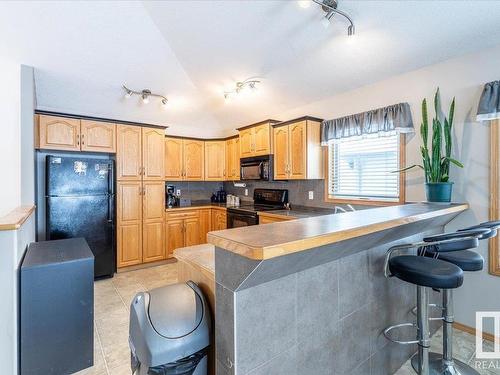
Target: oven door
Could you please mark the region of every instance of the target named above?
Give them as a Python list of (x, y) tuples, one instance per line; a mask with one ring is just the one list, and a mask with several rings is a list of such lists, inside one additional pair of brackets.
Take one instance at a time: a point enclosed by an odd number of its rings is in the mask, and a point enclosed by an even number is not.
[(241, 180), (261, 180), (263, 176), (262, 177), (263, 166), (263, 162), (256, 162), (258, 163), (252, 162), (254, 163), (242, 163), (241, 166)]
[(258, 224), (258, 218), (256, 214), (247, 214), (231, 212), (227, 212), (227, 227), (228, 229), (233, 228), (249, 226)]

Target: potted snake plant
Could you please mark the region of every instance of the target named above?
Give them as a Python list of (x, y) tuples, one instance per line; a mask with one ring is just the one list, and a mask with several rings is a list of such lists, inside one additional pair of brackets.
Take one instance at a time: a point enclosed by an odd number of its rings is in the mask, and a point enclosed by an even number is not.
[(455, 106), (455, 99), (454, 97), (449, 109), (448, 118), (445, 115), (442, 122), (439, 115), (440, 100), (439, 87), (434, 95), (434, 102), (435, 116), (432, 120), (432, 132), (431, 149), (429, 150), (428, 145), (429, 125), (428, 118), (427, 103), (425, 97), (422, 102), (422, 122), (420, 128), (420, 133), (422, 140), (422, 146), (420, 147), (422, 158), (422, 164), (416, 164), (403, 169), (404, 171), (415, 168), (419, 168), (423, 170), (425, 175), (425, 183), (427, 199), (430, 202), (450, 202), (451, 200), (453, 182), (449, 181), (450, 164), (453, 164), (463, 169), (463, 164), (451, 157), (452, 149), (452, 130)]

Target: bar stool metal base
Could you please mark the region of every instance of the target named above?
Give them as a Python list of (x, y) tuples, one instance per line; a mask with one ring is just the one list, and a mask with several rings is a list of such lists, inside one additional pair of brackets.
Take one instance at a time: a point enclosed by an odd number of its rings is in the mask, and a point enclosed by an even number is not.
[[(470, 366), (465, 363), (455, 359), (454, 358), (452, 363), (445, 365), (443, 362), (443, 358), (441, 354), (433, 352), (429, 352), (429, 375), (480, 375), (480, 373)], [(418, 356), (416, 353), (411, 359), (411, 363), (414, 370), (418, 373)]]

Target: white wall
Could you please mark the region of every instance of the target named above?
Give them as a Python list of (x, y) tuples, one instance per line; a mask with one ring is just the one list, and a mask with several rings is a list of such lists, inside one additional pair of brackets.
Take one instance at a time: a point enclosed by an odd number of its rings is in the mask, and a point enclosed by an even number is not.
[(20, 128), (19, 124), (20, 118), (20, 65), (12, 61), (0, 58), (0, 82), (2, 82), (2, 88), (0, 91), (0, 110), (1, 118), (0, 127), (2, 136), (0, 138), (0, 159), (2, 166), (2, 174), (4, 181), (0, 186), (0, 216), (2, 216), (10, 211), (20, 205)]
[[(18, 63), (0, 58), (0, 81), (2, 85), (0, 92), (0, 112), (1, 116), (0, 159), (2, 166), (2, 184), (0, 184), (0, 217), (21, 205), (29, 205), (34, 203), (34, 171), (33, 126), (34, 96), (33, 68), (22, 66)], [(0, 305), (0, 363), (2, 363), (2, 373), (9, 374), (18, 374), (18, 324), (19, 310), (18, 306), (19, 266), (28, 244), (34, 240), (35, 228), (34, 214), (18, 230), (0, 231), (0, 284), (2, 288), (3, 301)]]
[[(447, 226), (449, 231), (479, 222), (488, 220), (489, 195), (489, 124), (481, 124), (474, 120), (479, 99), (484, 83), (500, 79), (500, 46), (497, 47), (430, 66), (395, 77), (298, 108), (291, 112), (280, 114), (279, 118), (292, 118), (307, 114), (329, 119), (335, 118), (401, 102), (408, 102), (412, 109), (414, 123), (417, 131), (421, 121), (420, 107), (422, 99), (426, 96), (430, 102), (436, 89), (440, 86), (443, 108), (447, 110), (452, 97), (456, 95), (455, 136), (455, 156), (465, 164), (465, 169), (452, 168), (451, 179), (455, 182), (453, 200), (470, 203), (471, 210), (462, 214)], [(500, 277), (489, 276), (486, 264), (483, 272), (471, 273), (467, 274), (463, 286), (457, 291), (455, 303), (457, 321), (470, 326), (475, 327), (475, 311), (488, 310), (500, 311)], [(407, 177), (407, 200), (413, 201), (425, 200), (422, 172), (410, 172)], [(418, 134), (410, 139), (407, 148), (407, 164), (420, 163), (419, 147), (421, 140)], [(488, 257), (487, 243), (482, 242), (480, 251), (487, 264)], [(492, 327), (487, 325), (486, 330), (492, 333)]]

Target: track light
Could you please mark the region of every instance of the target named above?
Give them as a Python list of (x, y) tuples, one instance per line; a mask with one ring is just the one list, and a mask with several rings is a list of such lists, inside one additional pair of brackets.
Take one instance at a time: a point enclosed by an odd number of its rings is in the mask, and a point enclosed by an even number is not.
[(322, 21), (322, 23), (326, 29), (329, 25), (332, 18), (336, 13), (344, 17), (348, 21), (350, 25), (348, 27), (347, 32), (348, 36), (353, 36), (355, 33), (355, 26), (350, 16), (344, 12), (337, 9), (338, 4), (337, 0), (311, 0), (322, 7), (322, 9), (326, 14)]
[(224, 98), (227, 102), (229, 101), (243, 90), (248, 87), (249, 88), (253, 91), (257, 90), (257, 86), (261, 81), (253, 78), (249, 78), (245, 80), (244, 81), (236, 82), (235, 88), (233, 90), (224, 92)]
[(141, 97), (143, 104), (148, 104), (150, 100), (150, 97), (156, 97), (161, 98), (161, 105), (166, 108), (168, 101), (168, 100), (165, 96), (158, 94), (153, 93), (148, 89), (144, 89), (140, 91), (136, 91), (128, 88), (124, 85), (122, 85), (122, 87), (125, 91), (124, 97), (129, 98), (133, 95), (137, 95)]

